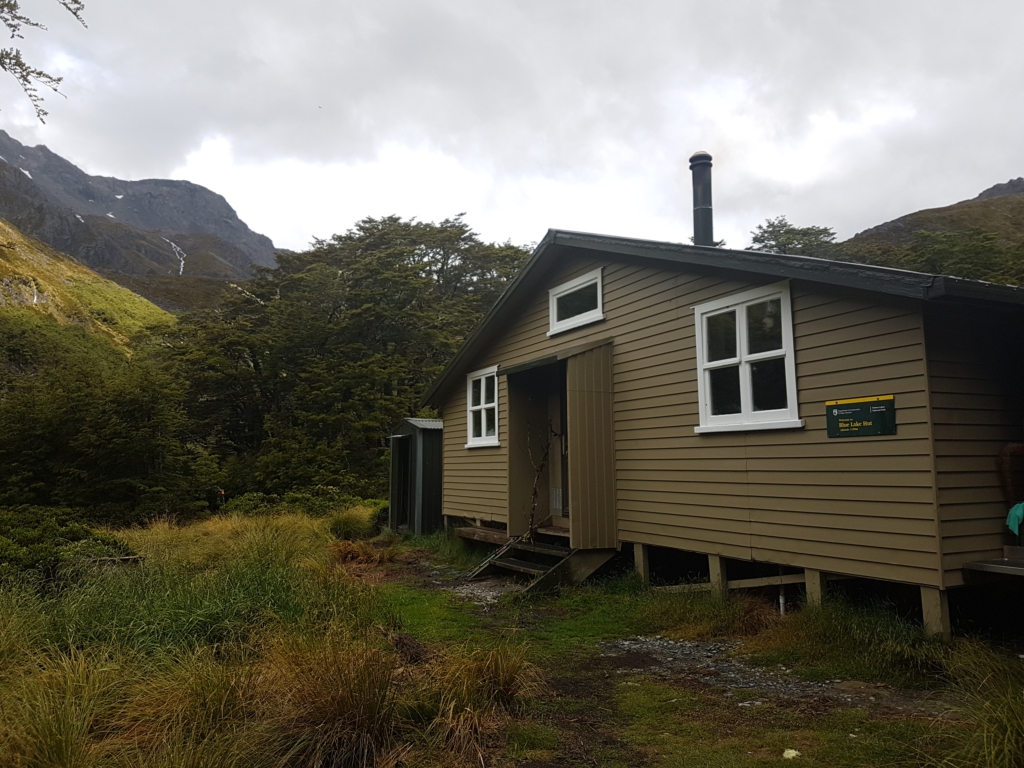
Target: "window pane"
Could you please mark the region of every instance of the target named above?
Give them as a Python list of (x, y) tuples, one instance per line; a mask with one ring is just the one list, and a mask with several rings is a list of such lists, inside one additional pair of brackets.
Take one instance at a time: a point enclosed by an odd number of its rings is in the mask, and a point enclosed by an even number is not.
[(558, 322), (598, 309), (598, 284), (595, 282), (556, 298), (556, 313)]
[(481, 379), (473, 379), (471, 385), (471, 405), (475, 407), (481, 405)]
[(748, 353), (751, 354), (782, 349), (781, 299), (777, 298), (768, 301), (750, 305), (746, 309), (748, 344)]
[(751, 383), (753, 406), (753, 411), (761, 411), (785, 409), (788, 405), (785, 366), (785, 357), (751, 363)]
[(482, 437), (482, 412), (478, 410), (476, 411), (472, 411), (472, 437), (477, 438)]
[(708, 317), (706, 321), (707, 337), (707, 362), (736, 358), (736, 311), (731, 311)]
[(487, 376), (484, 380), (485, 383), (484, 404), (491, 404), (495, 402), (495, 389), (496, 377), (492, 375), (493, 376)]
[(725, 368), (715, 369), (709, 372), (711, 396), (711, 415), (735, 414), (741, 412), (739, 366), (731, 366)]
[(496, 435), (495, 418), (495, 410), (493, 407), (484, 409), (485, 419), (485, 436), (492, 437)]

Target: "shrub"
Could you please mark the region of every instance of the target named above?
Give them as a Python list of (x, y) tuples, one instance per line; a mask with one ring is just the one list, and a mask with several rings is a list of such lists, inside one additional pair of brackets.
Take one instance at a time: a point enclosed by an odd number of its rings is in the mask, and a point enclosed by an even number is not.
[(269, 495), (257, 492), (250, 492), (233, 498), (227, 501), (220, 510), (224, 513), (244, 515), (248, 516), (274, 513), (281, 498), (275, 495)]
[(0, 576), (29, 571), (38, 571), (46, 578), (54, 578), (60, 566), (88, 558), (132, 555), (128, 545), (113, 535), (95, 531), (80, 521), (80, 512), (71, 509), (23, 506), (0, 510)]
[(361, 498), (331, 486), (316, 486), (299, 492), (289, 492), (284, 495), (282, 506), (290, 511), (302, 512), (315, 517), (323, 517), (333, 513), (362, 503)]

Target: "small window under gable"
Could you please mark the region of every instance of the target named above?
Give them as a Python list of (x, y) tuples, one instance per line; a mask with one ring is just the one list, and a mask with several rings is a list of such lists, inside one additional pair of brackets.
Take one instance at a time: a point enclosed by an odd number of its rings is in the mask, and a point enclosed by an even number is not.
[(695, 317), (700, 425), (694, 429), (697, 433), (751, 430), (796, 428), (804, 425), (798, 410), (790, 297), (788, 281), (748, 291), (694, 307)]
[(467, 438), (466, 447), (487, 446), (500, 446), (498, 435), (498, 396), (497, 365), (468, 374), (467, 379)]
[(603, 299), (602, 270), (599, 268), (588, 273), (549, 290), (549, 336), (604, 319), (603, 308)]

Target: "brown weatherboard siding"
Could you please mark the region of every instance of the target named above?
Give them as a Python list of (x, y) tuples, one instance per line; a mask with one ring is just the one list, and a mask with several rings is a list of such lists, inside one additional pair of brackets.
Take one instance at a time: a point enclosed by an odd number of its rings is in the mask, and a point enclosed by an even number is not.
[(942, 564), (946, 587), (963, 584), (962, 566), (966, 561), (1001, 558), (1008, 504), (1002, 492), (995, 460), (1004, 444), (1022, 440), (1021, 420), (1022, 416), (1020, 366), (1022, 329), (1018, 320), (977, 309), (947, 307), (929, 310), (926, 314), (929, 377), (934, 428), (939, 524), (942, 537)]
[[(471, 368), (522, 363), (603, 338), (614, 338), (612, 362), (618, 540), (937, 586), (940, 582), (922, 314), (918, 303), (795, 282), (791, 283), (800, 413), (807, 426), (799, 430), (694, 434), (698, 422), (693, 306), (773, 280), (744, 281), (623, 262), (569, 261)], [(450, 394), (445, 409), (445, 514), (505, 521), (506, 511), (507, 424), (500, 422), (501, 448), (465, 449), (465, 386)], [(548, 338), (548, 288), (585, 273), (603, 265), (605, 321)], [(828, 439), (825, 432), (825, 400), (895, 394), (899, 434), (893, 437)], [(499, 376), (503, 416), (507, 399), (503, 376)]]

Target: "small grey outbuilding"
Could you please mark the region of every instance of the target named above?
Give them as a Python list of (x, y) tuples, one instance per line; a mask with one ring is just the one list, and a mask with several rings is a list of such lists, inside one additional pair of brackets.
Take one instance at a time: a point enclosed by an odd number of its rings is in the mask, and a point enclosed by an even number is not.
[(436, 419), (406, 418), (390, 439), (391, 456), (389, 527), (394, 530), (404, 527), (416, 534), (431, 533), (442, 528), (442, 488), (443, 420)]

